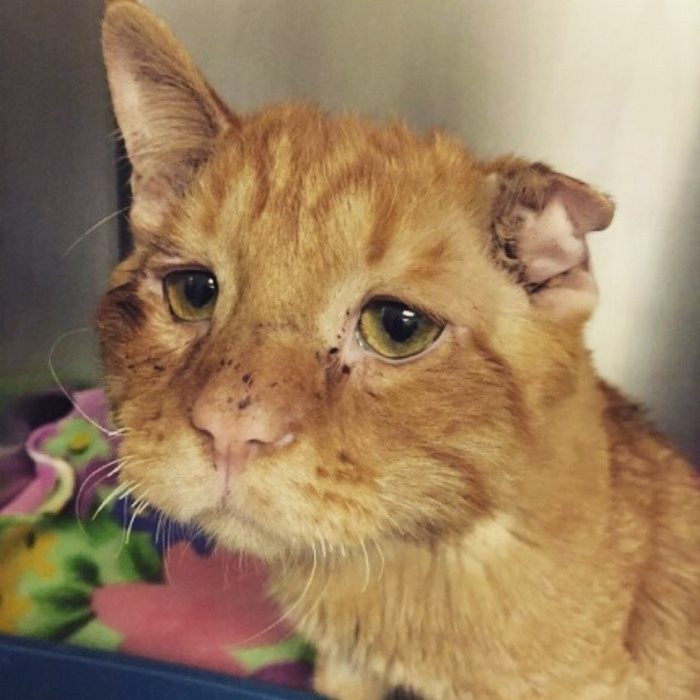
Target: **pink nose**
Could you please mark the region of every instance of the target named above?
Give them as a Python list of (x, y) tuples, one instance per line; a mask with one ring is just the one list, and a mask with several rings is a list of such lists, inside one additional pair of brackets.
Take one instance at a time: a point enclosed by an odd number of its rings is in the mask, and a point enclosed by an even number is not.
[(289, 422), (260, 406), (255, 405), (229, 408), (223, 408), (215, 402), (200, 399), (195, 404), (192, 414), (192, 421), (195, 427), (209, 434), (213, 440), (216, 467), (235, 473), (240, 472), (253, 457), (260, 452), (283, 447), (291, 443), (295, 439)]

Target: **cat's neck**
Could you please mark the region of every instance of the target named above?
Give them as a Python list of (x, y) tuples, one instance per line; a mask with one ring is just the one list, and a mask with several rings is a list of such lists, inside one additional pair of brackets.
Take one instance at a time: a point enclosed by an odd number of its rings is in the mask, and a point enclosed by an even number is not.
[(596, 538), (603, 536), (611, 497), (610, 488), (610, 459), (609, 438), (604, 421), (606, 399), (599, 387), (599, 380), (589, 363), (585, 362), (579, 367), (574, 388), (567, 396), (553, 402), (541, 412), (541, 420), (527, 449), (518, 456), (518, 463), (513, 470), (513, 484), (510, 503), (505, 510), (513, 515), (520, 526), (543, 538), (550, 538), (557, 543), (567, 542), (569, 547), (580, 541), (590, 546)]

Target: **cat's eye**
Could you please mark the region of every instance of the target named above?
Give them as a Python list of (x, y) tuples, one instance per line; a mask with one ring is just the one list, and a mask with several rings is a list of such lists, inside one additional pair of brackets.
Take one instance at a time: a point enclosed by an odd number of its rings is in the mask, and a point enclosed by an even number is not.
[(217, 280), (211, 272), (204, 270), (177, 270), (167, 274), (163, 279), (164, 293), (172, 313), (178, 318), (185, 321), (200, 321), (209, 319), (212, 315), (218, 292)]
[(361, 312), (357, 330), (361, 343), (365, 346), (383, 357), (390, 359), (402, 359), (416, 355), (425, 350), (435, 342), (443, 330), (443, 325), (421, 312), (399, 301), (387, 299), (377, 299), (368, 303)]

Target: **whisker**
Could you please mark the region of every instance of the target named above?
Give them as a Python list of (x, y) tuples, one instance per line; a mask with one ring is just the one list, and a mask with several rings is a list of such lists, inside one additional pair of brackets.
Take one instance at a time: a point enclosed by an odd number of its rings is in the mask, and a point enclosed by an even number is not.
[[(127, 460), (118, 458), (101, 466), (89, 475), (81, 484), (76, 497), (74, 510), (77, 522), (85, 534), (85, 530), (80, 515), (80, 505), (81, 497), (83, 496), (88, 485), (95, 477), (99, 477), (93, 485), (96, 487), (100, 482), (112, 477), (118, 472)], [(117, 466), (112, 469), (105, 476), (102, 472), (116, 464)]]
[(160, 532), (163, 525), (163, 521), (166, 516), (162, 511), (159, 511), (154, 537), (155, 544), (158, 545)]
[(129, 207), (128, 206), (120, 209), (106, 216), (90, 227), (73, 242), (63, 253), (58, 260), (63, 260), (67, 255), (89, 235), (104, 224), (127, 211)]
[(374, 544), (381, 561), (381, 567), (380, 572), (378, 578), (381, 581), (383, 577), (385, 568), (385, 558), (382, 550), (379, 545), (377, 541), (373, 539), (372, 542)]
[(53, 357), (58, 345), (68, 337), (93, 330), (89, 326), (68, 331), (58, 336), (51, 346), (48, 356), (48, 367), (55, 383), (64, 395), (70, 402), (75, 410), (88, 422), (103, 433), (109, 437), (116, 437), (124, 431), (111, 431), (102, 426), (89, 416), (81, 409), (70, 395), (56, 373), (53, 362)]
[(322, 600), (324, 595), (326, 591), (330, 580), (330, 576), (326, 576), (326, 578), (313, 605), (310, 607), (305, 614), (296, 620), (295, 626), (298, 628), (316, 609)]
[(171, 577), (168, 564), (168, 555), (171, 545), (172, 539), (173, 521), (169, 517), (166, 524), (166, 531), (165, 535), (166, 545), (163, 554), (163, 569), (165, 574), (165, 578), (168, 583), (171, 582)]
[(97, 518), (101, 511), (105, 509), (110, 502), (119, 494), (125, 492), (124, 495), (127, 495), (129, 491), (129, 482), (124, 482), (117, 485), (114, 489), (102, 502), (95, 511), (91, 519), (93, 521)]
[(364, 555), (365, 567), (365, 581), (363, 586), (362, 593), (365, 593), (370, 583), (370, 565), (368, 553), (363, 539), (359, 537), (359, 541)]
[(314, 543), (312, 540), (311, 545), (313, 557), (311, 572), (303, 590), (294, 604), (290, 607), (275, 621), (263, 629), (239, 643), (241, 646), (246, 645), (253, 640), (266, 633), (277, 626), (289, 617), (294, 611), (303, 601), (311, 586), (317, 570), (318, 558), (317, 551)]
[(148, 508), (148, 504), (145, 500), (145, 496), (142, 495), (139, 500), (142, 502), (137, 501), (132, 508), (133, 512), (127, 528), (123, 545), (128, 546), (131, 534), (136, 518), (144, 512)]

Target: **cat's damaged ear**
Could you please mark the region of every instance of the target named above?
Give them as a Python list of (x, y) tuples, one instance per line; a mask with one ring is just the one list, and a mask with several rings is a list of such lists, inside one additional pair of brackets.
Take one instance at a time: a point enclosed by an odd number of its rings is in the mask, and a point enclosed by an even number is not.
[(189, 188), (198, 170), (212, 155), (217, 141), (225, 131), (235, 125), (237, 120), (206, 82), (186, 52), (161, 20), (133, 0), (113, 0), (107, 3), (102, 29), (102, 45), (114, 110), (133, 170), (132, 187), (134, 199), (131, 215), (135, 232), (157, 227), (163, 215)]
[(513, 157), (506, 157), (484, 165), (493, 192), (492, 229), (495, 252), (499, 260), (529, 294), (532, 303), (557, 322), (581, 322), (589, 317), (597, 302), (597, 286), (592, 273), (586, 237), (588, 233), (608, 228), (614, 213), (614, 204), (610, 198), (585, 183), (557, 172), (540, 163), (529, 163)]

